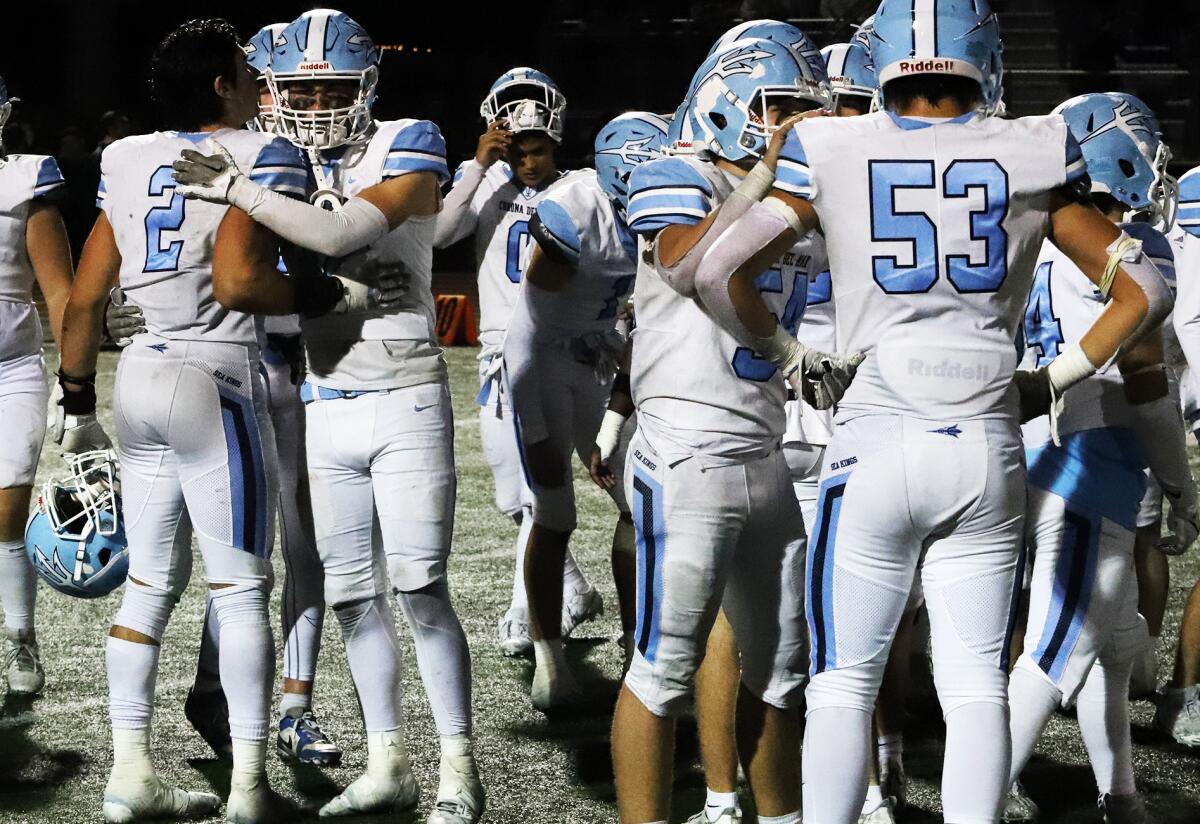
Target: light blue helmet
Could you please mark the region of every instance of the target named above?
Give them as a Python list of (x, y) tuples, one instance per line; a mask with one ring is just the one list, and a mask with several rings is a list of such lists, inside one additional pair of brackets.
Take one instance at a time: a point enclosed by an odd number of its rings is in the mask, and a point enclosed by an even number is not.
[(821, 50), (821, 54), (825, 61), (834, 109), (838, 106), (839, 98), (844, 96), (866, 98), (868, 104), (873, 100), (877, 87), (875, 72), (870, 60), (870, 55), (856, 40), (848, 43), (830, 45)]
[(789, 47), (815, 68), (823, 65), (818, 47), (804, 32), (792, 24), (772, 19), (760, 19), (741, 23), (728, 30), (714, 43), (707, 56), (711, 57), (715, 53), (723, 50), (737, 41), (747, 39), (766, 39)]
[(1166, 170), (1173, 154), (1162, 140), (1160, 124), (1152, 110), (1137, 97), (1124, 93), (1089, 93), (1069, 99), (1055, 108), (1053, 113), (1061, 115), (1082, 150), (1093, 192), (1107, 193), (1134, 212), (1146, 213), (1155, 221), (1161, 221), (1165, 231), (1173, 225), (1178, 197), (1178, 183)]
[(480, 108), (480, 114), (488, 125), (500, 118), (506, 120), (511, 131), (517, 133), (524, 131), (542, 131), (561, 144), (563, 115), (566, 107), (566, 99), (552, 79), (543, 72), (527, 67), (516, 67), (500, 76), (492, 85)]
[(872, 34), (873, 34), (875, 25), (875, 15), (871, 15), (858, 25), (849, 42), (858, 44), (870, 54)]
[(274, 23), (263, 27), (254, 35), (247, 42), (243, 48), (246, 55), (246, 61), (260, 78), (271, 64), (275, 41), (281, 36), (288, 26), (288, 23)]
[(676, 155), (688, 155), (693, 154), (693, 137), (692, 120), (690, 115), (691, 99), (690, 94), (679, 106), (672, 116), (669, 125), (666, 141), (665, 151), (669, 154)]
[(827, 108), (831, 102), (828, 84), (822, 61), (817, 69), (789, 47), (766, 39), (739, 40), (722, 51), (710, 55), (698, 70), (693, 80), (689, 109), (695, 151), (707, 151), (730, 161), (762, 156), (773, 129), (767, 125), (767, 111), (773, 98), (800, 98)]
[(1002, 98), (1002, 45), (998, 21), (986, 0), (883, 0), (876, 13), (868, 50), (886, 101), (886, 84), (894, 79), (921, 74), (940, 74), (966, 77), (980, 83), (985, 113), (990, 115), (1000, 110)]
[(128, 568), (126, 543), (117, 490), (115, 458), (110, 449), (72, 455), (68, 460), (72, 476), (64, 481), (49, 480), (43, 487), (35, 509), (27, 524), (25, 535), (26, 553), (35, 570), (51, 587), (67, 595), (84, 598), (100, 597), (116, 589), (126, 579)]
[(662, 154), (666, 145), (668, 126), (667, 121), (659, 115), (648, 112), (635, 111), (622, 114), (605, 124), (598, 133), (594, 145), (594, 162), (600, 188), (624, 211), (627, 203), (629, 176), (637, 165)]
[[(337, 10), (319, 9), (307, 12), (288, 25), (275, 40), (270, 64), (264, 72), (274, 100), (275, 131), (304, 148), (329, 149), (362, 139), (372, 127), (371, 109), (378, 80), (379, 51), (365, 30), (349, 16)], [(316, 110), (293, 108), (288, 102), (294, 81), (352, 81), (358, 87), (352, 102), (346, 106)]]

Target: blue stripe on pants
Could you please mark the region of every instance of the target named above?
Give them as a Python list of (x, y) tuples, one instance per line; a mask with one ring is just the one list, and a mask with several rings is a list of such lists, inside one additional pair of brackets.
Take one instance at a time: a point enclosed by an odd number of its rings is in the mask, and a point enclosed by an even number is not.
[(231, 512), (233, 523), (233, 546), (261, 557), (266, 557), (267, 537), (267, 485), (261, 445), (253, 402), (250, 398), (220, 392), (220, 401), (230, 472), (231, 500)]
[(836, 667), (836, 641), (833, 598), (834, 555), (839, 514), (849, 474), (844, 473), (830, 478), (821, 483), (817, 504), (816, 521), (809, 549), (806, 577), (808, 595), (806, 609), (811, 641), (811, 675)]
[(1102, 517), (1095, 515), (1087, 515), (1067, 509), (1064, 514), (1064, 531), (1056, 568), (1051, 599), (1041, 637), (1032, 657), (1054, 683), (1058, 683), (1065, 669), (1086, 618), (1095, 577)]
[(632, 507), (636, 515), (634, 521), (637, 545), (638, 579), (636, 639), (637, 648), (648, 662), (654, 663), (659, 642), (662, 589), (662, 571), (666, 548), (663, 515), (663, 493), (661, 485), (651, 477), (635, 467), (633, 480), (634, 496)]

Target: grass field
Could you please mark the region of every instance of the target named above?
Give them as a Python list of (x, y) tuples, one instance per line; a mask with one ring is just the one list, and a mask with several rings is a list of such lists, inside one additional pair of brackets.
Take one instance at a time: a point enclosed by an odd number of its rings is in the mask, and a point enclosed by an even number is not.
[[(482, 457), (474, 407), (475, 351), (457, 348), (448, 353), (455, 406), (459, 491), (450, 583), (473, 653), (477, 751), (489, 795), (488, 822), (599, 822), (616, 820), (608, 746), (608, 715), (553, 724), (530, 708), (527, 696), (532, 666), (502, 658), (494, 643), (495, 624), (509, 600), (515, 527), (493, 508), (490, 475)], [(100, 798), (110, 764), (103, 640), (120, 595), (96, 601), (72, 600), (42, 586), (36, 619), (49, 678), (44, 697), (30, 702), (8, 698), (0, 712), (0, 823), (71, 824), (99, 820)], [(197, 561), (197, 573), (164, 638), (155, 715), (155, 762), (165, 780), (190, 788), (228, 792), (228, 772), (184, 721), (182, 705), (194, 671), (203, 607), (202, 565)], [(347, 751), (342, 768), (326, 770), (292, 769), (270, 758), (273, 787), (311, 812), (343, 788), (365, 766), (365, 747), (355, 698), (335, 621), (327, 620), (315, 695), (324, 726)], [(580, 528), (574, 541), (575, 552), (610, 607), (604, 619), (581, 628), (568, 650), (583, 677), (615, 686), (622, 657), (616, 643), (615, 597), (607, 562), (613, 517), (610, 501), (589, 484), (580, 484)], [(1200, 823), (1200, 752), (1181, 749), (1151, 730), (1152, 705), (1139, 701), (1133, 710), (1136, 769), (1156, 822)], [(1098, 821), (1090, 770), (1073, 719), (1055, 717), (1027, 774), (1027, 787), (1052, 822)], [(941, 821), (937, 799), (943, 730), (935, 698), (925, 689), (917, 689), (912, 699), (906, 738), (906, 763), (913, 782), (910, 807), (902, 822)], [(402, 618), (397, 610), (404, 650), (407, 727), (414, 765), (423, 790), (423, 811), (436, 791), (437, 740)], [(676, 821), (684, 819), (703, 803), (703, 779), (696, 766), (693, 732), (683, 723), (677, 753)], [(1163, 673), (1168, 669), (1183, 599), (1200, 569), (1197, 552), (1174, 562), (1170, 609), (1159, 653)], [(116, 356), (105, 352), (100, 365), (102, 406), (109, 396)], [(45, 448), (39, 480), (62, 469), (55, 448)], [(280, 582), (283, 568), (277, 548), (275, 562)]]

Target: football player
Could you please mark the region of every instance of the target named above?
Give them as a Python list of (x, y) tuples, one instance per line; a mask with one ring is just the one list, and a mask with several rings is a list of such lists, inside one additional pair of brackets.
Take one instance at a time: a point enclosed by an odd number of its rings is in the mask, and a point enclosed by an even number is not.
[[(0, 446), (0, 603), (3, 607), (7, 647), (4, 663), (8, 691), (28, 695), (41, 692), (45, 679), (34, 624), (36, 581), (34, 570), (25, 556), (24, 528), (46, 428), (45, 412), (48, 395), (42, 357), (42, 327), (32, 294), (35, 280), (45, 299), (53, 338), (60, 342), (62, 316), (72, 278), (72, 259), (64, 223), (55, 203), (66, 184), (53, 157), (6, 153), (0, 142), (0, 264), (0, 428), (5, 433)], [(0, 78), (0, 135), (11, 113), (13, 100)]]
[[(1179, 178), (1179, 203), (1176, 226), (1170, 233), (1176, 263), (1178, 295), (1174, 318), (1174, 327), (1188, 364), (1200, 365), (1200, 279), (1196, 278), (1200, 270), (1200, 168), (1194, 168)], [(1155, 717), (1155, 726), (1182, 744), (1200, 748), (1200, 581), (1192, 587), (1182, 620), (1174, 670), (1158, 700)], [(1192, 367), (1184, 391), (1185, 397), (1197, 395), (1197, 367)], [(1189, 422), (1195, 428), (1195, 417), (1190, 417)]]
[[(627, 228), (624, 203), (629, 175), (639, 164), (660, 154), (668, 126), (658, 115), (633, 111), (603, 125), (595, 141), (596, 172), (577, 174), (553, 187), (537, 206), (528, 228), (536, 244), (510, 321), (503, 351), (506, 377), (533, 504), (525, 571), (536, 667), (530, 695), (535, 708), (545, 711), (579, 701), (584, 695), (569, 670), (561, 640), (563, 562), (576, 517), (570, 455), (573, 450), (586, 465), (604, 416), (625, 341), (615, 325), (632, 289), (636, 270), (636, 241)], [(626, 641), (633, 634), (633, 525), (619, 477), (609, 489), (620, 512), (613, 539), (613, 565)]]
[(1124, 341), (1165, 317), (1173, 298), (1152, 263), (1094, 208), (1078, 184), (1087, 176), (1082, 154), (1060, 117), (1008, 121), (986, 116), (1000, 104), (1000, 39), (997, 21), (984, 0), (884, 0), (875, 17), (870, 50), (887, 110), (856, 118), (810, 118), (789, 129), (770, 196), (750, 206), (707, 251), (694, 280), (712, 315), (756, 353), (787, 374), (805, 374), (813, 360), (764, 303), (754, 280), (779, 253), (819, 224), (827, 241), (840, 350), (868, 353), (839, 405), (832, 440), (826, 449), (808, 565), (811, 660), (803, 763), (805, 820), (814, 824), (852, 824), (862, 812), (876, 696), (891, 642), (919, 569), (931, 623), (935, 677), (947, 727), (942, 800), (947, 821), (993, 821), (1002, 800), (1010, 757), (1006, 677), (1002, 668), (1023, 526), (1024, 474), (1017, 410), (1015, 334), (1033, 273), (1034, 251), (1049, 231), (1072, 260), (1111, 295), (1111, 304), (1089, 333), (1046, 368), (1023, 377), (1020, 386), (1029, 409), (1044, 407), (1117, 353)]
[[(228, 698), (233, 767), (226, 817), (233, 822), (259, 822), (278, 810), (279, 800), (268, 788), (265, 761), (274, 655), (268, 614), (276, 484), (270, 455), (276, 449), (259, 372), (256, 312), (266, 311), (268, 298), (285, 311), (341, 311), (369, 305), (366, 289), (351, 293), (341, 280), (318, 273), (302, 288), (270, 271), (274, 284), (249, 268), (223, 275), (217, 227), (235, 210), (203, 203), (185, 204), (170, 170), (180, 151), (215, 136), (226, 144), (255, 180), (288, 196), (303, 196), (308, 182), (303, 158), (286, 140), (242, 128), (257, 112), (257, 83), (232, 26), (216, 19), (190, 21), (170, 33), (156, 49), (151, 68), (153, 94), (174, 130), (125, 138), (104, 149), (99, 197), (101, 212), (84, 249), (64, 317), (59, 406), (54, 435), (67, 454), (109, 447), (109, 440), (96, 419), (95, 367), (105, 303), (110, 289), (119, 284), (144, 311), (146, 328), (121, 355), (114, 394), (126, 532), (129, 543), (129, 576), (106, 648), (113, 738), (113, 769), (104, 792), (103, 813), (108, 822), (213, 814), (220, 802), (214, 795), (168, 787), (156, 776), (150, 754), (150, 727), (161, 637), (191, 570), (190, 542), (176, 540), (194, 527), (204, 561), (215, 618), (223, 638), (219, 680)], [(279, 254), (273, 237), (270, 241), (272, 267)]]
[[(636, 312), (631, 379), (639, 426), (629, 450), (625, 481), (637, 531), (638, 582), (636, 652), (622, 688), (614, 719), (613, 756), (622, 822), (666, 821), (669, 809), (674, 720), (691, 693), (694, 676), (719, 608), (726, 612), (741, 655), (741, 691), (737, 701), (737, 729), (758, 813), (780, 822), (799, 822), (799, 781), (796, 773), (800, 726), (796, 706), (804, 681), (800, 570), (804, 527), (779, 446), (786, 389), (780, 371), (721, 329), (697, 299), (687, 277), (716, 236), (708, 228), (732, 210), (767, 193), (779, 141), (767, 148), (772, 131), (787, 115), (828, 104), (828, 90), (819, 58), (812, 64), (784, 44), (748, 38), (710, 55), (695, 75), (690, 108), (696, 156), (655, 159), (636, 168), (630, 180), (629, 223), (643, 244), (635, 290)], [(814, 254), (804, 245), (782, 250), (760, 268), (760, 283), (775, 313), (793, 334), (801, 315)], [(718, 808), (712, 818), (737, 819)]]
[[(528, 536), (533, 526), (531, 494), (524, 479), (516, 430), (502, 370), (503, 341), (532, 248), (529, 222), (538, 204), (553, 183), (571, 175), (558, 170), (554, 156), (561, 141), (566, 100), (552, 79), (536, 69), (517, 67), (495, 80), (480, 109), (488, 130), (480, 137), (476, 155), (459, 166), (438, 219), (435, 247), (443, 248), (473, 234), (479, 279), (480, 319), (480, 427), (485, 456), (493, 472), (496, 506), (518, 524), (512, 603), (498, 624), (498, 641), (504, 655), (526, 655), (532, 650), (524, 572)], [(564, 568), (561, 633), (564, 637), (602, 612), (602, 598), (587, 580), (568, 549)]]
[[(1053, 430), (1045, 417), (1030, 423), (1024, 429), (1028, 475), (1027, 545), (1033, 562), (1024, 649), (1012, 671), (1009, 692), (1013, 752), (1010, 779), (1018, 777), (1053, 711), (1074, 703), (1107, 823), (1147, 821), (1142, 801), (1136, 793), (1131, 755), (1128, 688), (1132, 666), (1146, 639), (1144, 620), (1137, 614), (1137, 589), (1133, 566), (1136, 519), (1144, 490), (1143, 469), (1148, 464), (1171, 503), (1171, 535), (1160, 544), (1166, 552), (1181, 552), (1195, 539), (1198, 529), (1195, 494), (1184, 451), (1184, 430), (1178, 402), (1168, 390), (1161, 334), (1152, 334), (1122, 353), (1116, 364), (1068, 391)], [(1137, 241), (1168, 282), (1175, 281), (1170, 243), (1150, 225), (1174, 205), (1174, 183), (1165, 172), (1170, 155), (1161, 142), (1157, 118), (1137, 97), (1115, 94), (1083, 94), (1056, 107), (1083, 151), (1094, 203), (1113, 223)], [(1044, 368), (1082, 337), (1105, 310), (1103, 295), (1055, 244), (1046, 239), (1038, 259), (1023, 325), (1027, 368)], [(1017, 820), (1013, 806), (1035, 809), (1027, 799), (1009, 799), (1005, 820)], [(1136, 222), (1121, 222), (1128, 211)]]
[(473, 755), (470, 662), (466, 638), (451, 602), (445, 571), (452, 533), (456, 483), (453, 455), (453, 428), (446, 367), (434, 330), (435, 315), (430, 284), (435, 217), (441, 206), (440, 183), (448, 178), (443, 137), (433, 122), (409, 119), (375, 122), (372, 116), (380, 55), (366, 31), (343, 12), (325, 9), (302, 14), (277, 40), (267, 78), (272, 90), (275, 130), (306, 149), (318, 189), (306, 204), (281, 198), (242, 174), (231, 157), (192, 153), (176, 167), (189, 195), (238, 205), (217, 241), (234, 268), (263, 267), (257, 238), (268, 229), (321, 255), (328, 264), (356, 274), (360, 286), (393, 291), (374, 277), (376, 265), (401, 266), (406, 274), (402, 298), (366, 316), (301, 319), (308, 373), (300, 393), (305, 405), (308, 470), (318, 551), (325, 569), (325, 598), (340, 622), (367, 732), (368, 770), (320, 810), (323, 817), (414, 808), (420, 791), (409, 764), (403, 726), (398, 648), (387, 594), (394, 592), (413, 634), (419, 668), (441, 740), (440, 782), (429, 824), (476, 822), (484, 810), (484, 794)]

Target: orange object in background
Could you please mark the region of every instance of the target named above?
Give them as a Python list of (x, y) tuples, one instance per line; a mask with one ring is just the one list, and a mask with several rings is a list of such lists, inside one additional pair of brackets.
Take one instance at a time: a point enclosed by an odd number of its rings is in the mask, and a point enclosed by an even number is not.
[(435, 296), (436, 316), (436, 333), (442, 346), (477, 346), (478, 340), (474, 310), (468, 297), (464, 295), (443, 295)]

